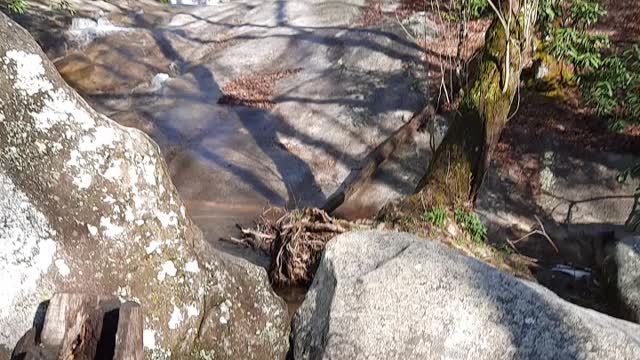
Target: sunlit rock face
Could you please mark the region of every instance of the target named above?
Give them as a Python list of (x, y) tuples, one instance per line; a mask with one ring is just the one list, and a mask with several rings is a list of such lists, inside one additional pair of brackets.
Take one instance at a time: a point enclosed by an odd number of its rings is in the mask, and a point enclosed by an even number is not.
[(640, 359), (640, 326), (571, 304), (540, 285), (517, 279), (434, 241), (425, 240), (406, 233), (370, 231), (360, 231), (339, 235), (328, 244), (308, 294), (294, 317), (292, 327), (292, 345), (295, 359), (595, 359)]
[(216, 0), (170, 0), (170, 3), (174, 5), (181, 5), (200, 6), (213, 5), (218, 4), (226, 1)]
[(139, 302), (144, 310), (144, 346), (148, 357), (267, 359), (283, 358), (288, 346), (288, 322), (284, 303), (270, 290), (264, 270), (245, 264), (230, 263), (208, 248), (199, 229), (191, 221), (167, 174), (166, 166), (156, 144), (140, 131), (121, 126), (90, 108), (80, 96), (65, 83), (28, 33), (0, 13), (0, 282), (4, 285), (0, 301), (0, 359), (7, 359), (16, 342), (31, 327), (36, 308), (56, 292), (90, 292), (115, 295)]

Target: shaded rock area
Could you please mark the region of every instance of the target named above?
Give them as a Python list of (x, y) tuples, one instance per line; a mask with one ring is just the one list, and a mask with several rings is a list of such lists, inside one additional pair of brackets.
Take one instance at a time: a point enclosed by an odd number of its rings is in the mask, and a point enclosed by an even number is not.
[(532, 149), (531, 145), (521, 159), (522, 168), (506, 164), (498, 167), (488, 175), (477, 202), (478, 212), (485, 216), (489, 223), (499, 227), (509, 227), (524, 229), (532, 227), (535, 223), (534, 214), (550, 222), (565, 225), (566, 231), (595, 233), (616, 229), (629, 223), (635, 205), (638, 200), (634, 195), (637, 185), (632, 181), (625, 183), (618, 182), (617, 178), (620, 173), (640, 160), (634, 156), (611, 153), (575, 153), (549, 144), (545, 149)]
[[(640, 148), (639, 138), (609, 131), (602, 120), (592, 115), (586, 110), (530, 90), (523, 90), (519, 111), (503, 133), (490, 169), (486, 176), (476, 203), (476, 209), (489, 231), (488, 239), (494, 244), (507, 246), (506, 241), (517, 241), (516, 251), (534, 260), (535, 264), (531, 268), (537, 280), (570, 301), (620, 317), (610, 291), (604, 288), (605, 275), (612, 272), (602, 268), (609, 246), (637, 231), (632, 224), (639, 200), (635, 193), (637, 179), (621, 183), (617, 179), (621, 172), (640, 161), (637, 155)], [(540, 233), (532, 234), (534, 230), (544, 230), (558, 250)]]
[(606, 283), (608, 294), (616, 303), (618, 315), (631, 321), (640, 322), (640, 236), (631, 236), (614, 243), (607, 247), (606, 256), (602, 265)]
[(288, 347), (288, 319), (284, 302), (273, 293), (267, 281), (265, 271), (247, 263), (231, 263), (209, 247), (190, 218), (172, 182), (158, 146), (141, 131), (121, 126), (95, 111), (72, 89), (66, 84), (26, 30), (0, 13), (0, 242), (0, 281), (3, 285), (3, 294), (0, 298), (0, 359), (6, 359), (20, 337), (29, 329), (39, 304), (57, 292), (83, 292), (113, 295), (138, 302), (144, 310), (144, 346), (148, 357), (275, 359), (284, 357)]
[(426, 241), (408, 234), (367, 231), (342, 234), (329, 243), (306, 299), (294, 317), (292, 334), (295, 359), (423, 359), (427, 358), (522, 359), (633, 359), (640, 357), (640, 326), (577, 306), (563, 300), (550, 291), (536, 284), (520, 280), (498, 271), (476, 260), (464, 256), (434, 241)]

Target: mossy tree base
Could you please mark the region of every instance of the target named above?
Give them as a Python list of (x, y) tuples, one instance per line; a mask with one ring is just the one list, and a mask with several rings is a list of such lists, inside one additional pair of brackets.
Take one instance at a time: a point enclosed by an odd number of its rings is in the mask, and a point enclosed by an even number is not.
[(472, 80), (458, 112), (454, 116), (450, 127), (441, 144), (436, 151), (425, 174), (418, 184), (415, 194), (383, 209), (381, 214), (388, 218), (398, 214), (417, 216), (434, 207), (446, 208), (467, 207), (473, 204), (490, 161), (492, 153), (507, 122), (512, 103), (518, 90), (524, 53), (530, 47), (528, 43), (533, 36), (524, 33), (533, 31), (533, 26), (525, 26), (524, 19), (535, 18), (535, 13), (522, 12), (537, 12), (537, 6), (521, 6), (518, 1), (508, 0), (503, 3), (503, 9), (512, 8), (513, 14), (509, 35), (497, 16), (486, 33), (484, 50), (478, 72), (470, 75)]

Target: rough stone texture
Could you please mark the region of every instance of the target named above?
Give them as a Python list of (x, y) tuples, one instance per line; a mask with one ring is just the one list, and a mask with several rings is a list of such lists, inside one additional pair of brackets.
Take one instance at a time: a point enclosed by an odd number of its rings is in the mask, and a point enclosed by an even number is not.
[(604, 265), (604, 274), (607, 278), (608, 286), (617, 302), (621, 316), (635, 322), (640, 322), (640, 236), (631, 236), (617, 242), (609, 249)]
[(631, 181), (622, 184), (616, 180), (620, 172), (637, 163), (640, 159), (634, 156), (603, 152), (579, 151), (574, 148), (562, 145), (562, 139), (554, 135), (532, 142), (524, 130), (520, 130), (523, 138), (513, 151), (514, 158), (507, 161), (496, 160), (487, 173), (476, 203), (476, 210), (489, 230), (489, 238), (498, 241), (502, 239), (518, 239), (533, 229), (538, 229), (537, 215), (558, 248), (559, 254), (541, 237), (533, 236), (525, 239), (516, 246), (522, 254), (540, 259), (594, 269), (596, 263), (601, 263), (608, 232), (631, 233), (634, 229), (629, 226), (633, 218), (633, 210), (639, 200), (634, 194), (638, 183)]
[(0, 13), (0, 281), (3, 285), (3, 294), (0, 298), (0, 359), (6, 359), (11, 348), (30, 327), (38, 304), (60, 291), (112, 294), (140, 302), (145, 312), (145, 349), (149, 357), (228, 358), (282, 359), (287, 350), (288, 321), (284, 304), (269, 288), (264, 270), (245, 264), (232, 264), (207, 247), (200, 231), (190, 219), (170, 179), (158, 146), (140, 131), (123, 127), (94, 111), (65, 83), (28, 33)]
[(518, 159), (520, 164), (527, 164), (534, 157), (539, 168), (534, 174), (538, 179), (540, 189), (538, 195), (534, 197), (517, 188), (518, 176), (516, 169), (512, 169), (507, 166), (495, 166), (488, 174), (476, 204), (480, 212), (485, 214), (491, 222), (502, 224), (517, 223), (529, 225), (535, 223), (533, 213), (562, 224), (573, 225), (602, 224), (621, 225), (629, 221), (635, 200), (634, 195), (637, 184), (632, 181), (620, 184), (616, 178), (622, 171), (640, 160), (634, 157), (610, 153), (589, 153), (579, 154), (572, 151), (565, 151), (557, 145), (546, 146), (546, 149), (535, 149), (536, 145), (526, 145), (522, 152), (530, 153), (530, 159)]
[(585, 359), (636, 359), (640, 357), (640, 326), (580, 307), (562, 300), (550, 291), (538, 285), (520, 280), (498, 271), (474, 259), (466, 257), (436, 242), (422, 240), (408, 234), (369, 231), (347, 233), (332, 240), (329, 244), (307, 297), (293, 319), (293, 344), (295, 359)]

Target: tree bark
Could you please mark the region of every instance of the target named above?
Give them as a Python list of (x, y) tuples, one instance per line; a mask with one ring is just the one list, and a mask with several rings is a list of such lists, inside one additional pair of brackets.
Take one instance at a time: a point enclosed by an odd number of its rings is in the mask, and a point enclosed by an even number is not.
[[(478, 69), (471, 77), (470, 85), (446, 135), (432, 158), (427, 171), (417, 186), (415, 194), (403, 200), (399, 205), (399, 210), (404, 213), (421, 213), (433, 207), (464, 207), (473, 203), (490, 162), (492, 153), (507, 122), (512, 103), (518, 90), (524, 55), (530, 48), (537, 11), (537, 1), (506, 0), (502, 2), (501, 11), (508, 25), (507, 30), (499, 18), (495, 17), (485, 36), (485, 45)], [(509, 22), (509, 8), (511, 13)]]

